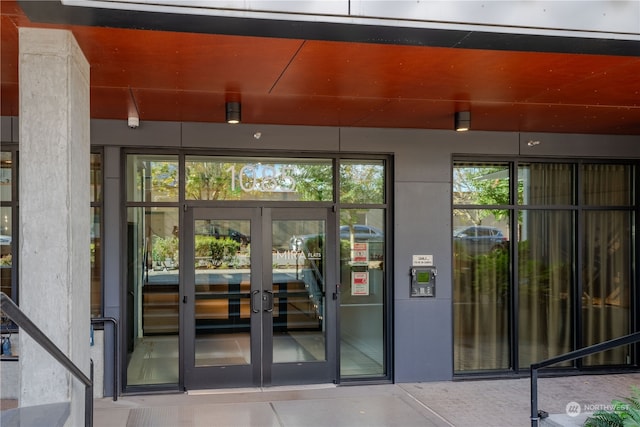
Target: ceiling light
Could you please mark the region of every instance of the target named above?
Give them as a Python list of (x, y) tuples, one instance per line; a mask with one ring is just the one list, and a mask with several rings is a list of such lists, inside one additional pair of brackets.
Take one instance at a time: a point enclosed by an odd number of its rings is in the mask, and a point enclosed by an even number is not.
[(463, 111), (459, 112), (455, 112), (455, 130), (458, 131), (468, 131), (470, 128), (470, 111)]
[(241, 106), (240, 102), (226, 102), (226, 119), (227, 123), (231, 124), (235, 124), (240, 123), (241, 119)]
[(138, 113), (130, 113), (128, 117), (128, 127), (132, 129), (135, 129), (139, 127), (139, 118), (137, 114)]

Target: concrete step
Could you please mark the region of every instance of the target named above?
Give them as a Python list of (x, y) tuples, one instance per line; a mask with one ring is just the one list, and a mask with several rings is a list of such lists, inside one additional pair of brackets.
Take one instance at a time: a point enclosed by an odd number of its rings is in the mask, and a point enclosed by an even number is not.
[(16, 408), (5, 410), (0, 412), (0, 425), (3, 427), (40, 427), (44, 426), (53, 427), (63, 427), (69, 415), (70, 411), (70, 402), (62, 402), (50, 404)]
[(590, 417), (594, 413), (586, 412), (582, 412), (574, 416), (571, 416), (567, 414), (550, 414), (548, 418), (541, 419), (539, 423), (540, 427), (582, 427), (588, 417)]

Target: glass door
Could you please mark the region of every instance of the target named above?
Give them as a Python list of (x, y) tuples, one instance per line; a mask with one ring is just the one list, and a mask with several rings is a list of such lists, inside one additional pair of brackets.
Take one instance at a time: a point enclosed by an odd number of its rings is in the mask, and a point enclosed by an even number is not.
[(209, 208), (192, 208), (185, 215), (184, 261), (185, 286), (181, 295), (183, 309), (182, 334), (184, 381), (186, 389), (277, 385), (281, 384), (331, 382), (336, 377), (335, 320), (335, 304), (327, 304), (327, 295), (335, 296), (335, 279), (334, 269), (335, 262), (329, 250), (328, 213), (325, 209)]
[(187, 389), (244, 386), (253, 385), (259, 377), (259, 372), (254, 362), (259, 359), (259, 341), (252, 337), (252, 325), (260, 320), (253, 311), (252, 304), (259, 305), (251, 298), (260, 287), (258, 269), (260, 264), (259, 251), (251, 251), (252, 247), (261, 240), (253, 238), (260, 235), (260, 211), (256, 209), (238, 209), (232, 208), (218, 209), (196, 208), (187, 210), (184, 221), (185, 227), (184, 263), (185, 284), (182, 295), (183, 323), (184, 384)]
[(337, 301), (335, 268), (336, 264), (335, 221), (327, 209), (270, 209), (270, 218), (265, 218), (269, 231), (267, 236), (269, 253), (264, 253), (265, 265), (269, 260), (271, 267), (263, 271), (266, 292), (272, 293), (273, 305), (272, 315), (265, 318), (264, 335), (269, 338), (265, 358), (270, 368), (264, 379), (266, 384), (298, 384), (331, 382), (337, 378), (336, 349), (336, 313)]

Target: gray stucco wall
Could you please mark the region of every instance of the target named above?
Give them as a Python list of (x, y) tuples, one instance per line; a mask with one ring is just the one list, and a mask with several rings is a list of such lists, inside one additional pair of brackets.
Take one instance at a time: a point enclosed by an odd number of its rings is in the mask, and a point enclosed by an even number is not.
[[(575, 157), (640, 158), (640, 139), (636, 136), (626, 136), (481, 132), (457, 133), (453, 131), (400, 129), (340, 128), (259, 125), (239, 125), (165, 122), (141, 122), (139, 129), (128, 129), (126, 121), (92, 120), (92, 145), (112, 147), (105, 150), (105, 215), (107, 228), (119, 227), (120, 208), (119, 153), (118, 146), (230, 149), (237, 150), (275, 150), (276, 155), (300, 155), (306, 152), (384, 153), (394, 155), (393, 198), (394, 273), (392, 286), (394, 302), (393, 313), (394, 378), (396, 382), (450, 380), (453, 375), (451, 220), (451, 161), (454, 154), (554, 157), (560, 158)], [(413, 254), (431, 254), (438, 271), (436, 297), (432, 299), (409, 298), (409, 271)], [(112, 252), (123, 247), (117, 239), (120, 230), (105, 229), (106, 264), (105, 269), (105, 314), (117, 316), (122, 313), (117, 306), (119, 292), (118, 254)], [(529, 147), (528, 140), (541, 142)], [(259, 131), (260, 139), (253, 137)]]

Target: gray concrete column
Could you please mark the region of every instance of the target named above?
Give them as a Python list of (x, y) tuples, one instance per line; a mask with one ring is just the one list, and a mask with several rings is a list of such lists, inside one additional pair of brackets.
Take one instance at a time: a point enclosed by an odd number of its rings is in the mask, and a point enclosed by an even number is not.
[[(90, 133), (90, 74), (89, 65), (71, 32), (64, 30), (21, 28), (19, 32), (20, 163), (19, 180), (20, 257), (19, 261), (20, 307), (82, 371), (89, 375), (90, 295)], [(66, 425), (84, 425), (84, 386), (72, 377), (29, 337), (20, 333), (21, 407), (71, 400), (71, 416)]]

